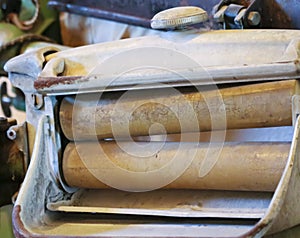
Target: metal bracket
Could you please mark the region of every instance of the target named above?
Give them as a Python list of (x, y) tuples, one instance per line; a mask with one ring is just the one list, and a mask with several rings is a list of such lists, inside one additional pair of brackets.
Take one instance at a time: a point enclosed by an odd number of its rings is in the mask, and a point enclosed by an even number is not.
[(246, 1), (246, 2), (241, 0), (239, 1), (226, 0), (222, 0), (219, 4), (214, 7), (214, 19), (218, 22), (222, 24), (224, 29), (235, 29), (252, 28), (256, 28), (260, 27), (262, 10), (261, 5), (261, 0), (251, 0), (250, 3)]

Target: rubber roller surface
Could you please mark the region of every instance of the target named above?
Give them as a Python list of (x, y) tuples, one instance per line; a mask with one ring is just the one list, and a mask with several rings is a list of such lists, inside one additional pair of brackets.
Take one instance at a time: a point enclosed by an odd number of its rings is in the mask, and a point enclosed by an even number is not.
[[(174, 180), (163, 188), (182, 189), (204, 189), (227, 190), (252, 191), (274, 191), (279, 181), (287, 160), (291, 143), (226, 143), (222, 146), (218, 157), (207, 157), (208, 146), (221, 146), (207, 143), (187, 143), (183, 149), (179, 150), (180, 143), (172, 142), (165, 143), (163, 147), (153, 154), (151, 154), (152, 149), (157, 146), (156, 142), (152, 142), (148, 147), (142, 149), (139, 154), (133, 155), (124, 151), (124, 146), (130, 151), (137, 150), (135, 145), (124, 141), (121, 147), (115, 142), (104, 142), (100, 143), (88, 142), (80, 143), (69, 143), (64, 152), (62, 164), (63, 177), (68, 185), (74, 187), (100, 189), (107, 188), (111, 181), (117, 181), (118, 185), (117, 187), (126, 190), (146, 189), (170, 175), (174, 177)], [(176, 154), (180, 159), (176, 166), (168, 170), (153, 177), (135, 177), (134, 173), (138, 172), (146, 174), (152, 171), (159, 171), (159, 169), (174, 163), (173, 159)], [(199, 170), (203, 164), (203, 160), (216, 160), (215, 164), (207, 175), (203, 177), (199, 177)], [(109, 163), (113, 163), (118, 169), (114, 171)], [(123, 171), (128, 171), (132, 172), (128, 176), (124, 176)], [(186, 166), (186, 169), (180, 171), (180, 166)], [(190, 164), (185, 162), (191, 158)], [(179, 170), (181, 174), (176, 174)], [(142, 143), (139, 145), (147, 145)]]
[(129, 138), (129, 136), (146, 136), (150, 134), (172, 134), (176, 133), (231, 129), (236, 129), (281, 126), (288, 126), (292, 124), (292, 97), (295, 93), (296, 80), (290, 80), (255, 84), (217, 89), (204, 90), (200, 92), (186, 89), (177, 93), (171, 90), (164, 89), (152, 90), (141, 90), (131, 91), (129, 97), (123, 97), (125, 93), (117, 92), (105, 93), (101, 96), (96, 94), (86, 95), (80, 95), (76, 97), (68, 96), (62, 100), (59, 114), (62, 131), (69, 140), (86, 140), (117, 137)]

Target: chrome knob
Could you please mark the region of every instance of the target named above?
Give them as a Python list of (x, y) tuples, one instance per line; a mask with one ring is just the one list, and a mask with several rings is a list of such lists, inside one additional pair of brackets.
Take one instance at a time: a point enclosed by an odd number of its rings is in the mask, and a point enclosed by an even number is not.
[(151, 27), (154, 29), (176, 29), (195, 24), (204, 22), (208, 20), (208, 15), (206, 11), (201, 8), (197, 7), (190, 6), (186, 6), (184, 7), (177, 7), (165, 10), (158, 13), (152, 18), (151, 23)]

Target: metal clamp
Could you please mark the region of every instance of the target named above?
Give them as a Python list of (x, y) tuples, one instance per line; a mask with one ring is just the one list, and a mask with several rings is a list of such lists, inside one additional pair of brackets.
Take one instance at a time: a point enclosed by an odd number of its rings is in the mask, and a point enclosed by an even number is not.
[(233, 29), (254, 28), (259, 27), (261, 23), (261, 13), (260, 0), (253, 0), (249, 3), (244, 1), (234, 1), (222, 0), (219, 4), (214, 7), (214, 19), (218, 22), (222, 24), (224, 29)]

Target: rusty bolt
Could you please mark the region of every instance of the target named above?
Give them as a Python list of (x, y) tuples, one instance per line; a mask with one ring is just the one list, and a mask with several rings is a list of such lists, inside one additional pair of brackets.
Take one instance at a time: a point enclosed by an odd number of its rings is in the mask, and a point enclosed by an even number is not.
[(249, 25), (254, 26), (255, 26), (259, 25), (261, 21), (261, 17), (260, 13), (256, 11), (251, 11), (253, 12), (250, 12), (247, 18)]

